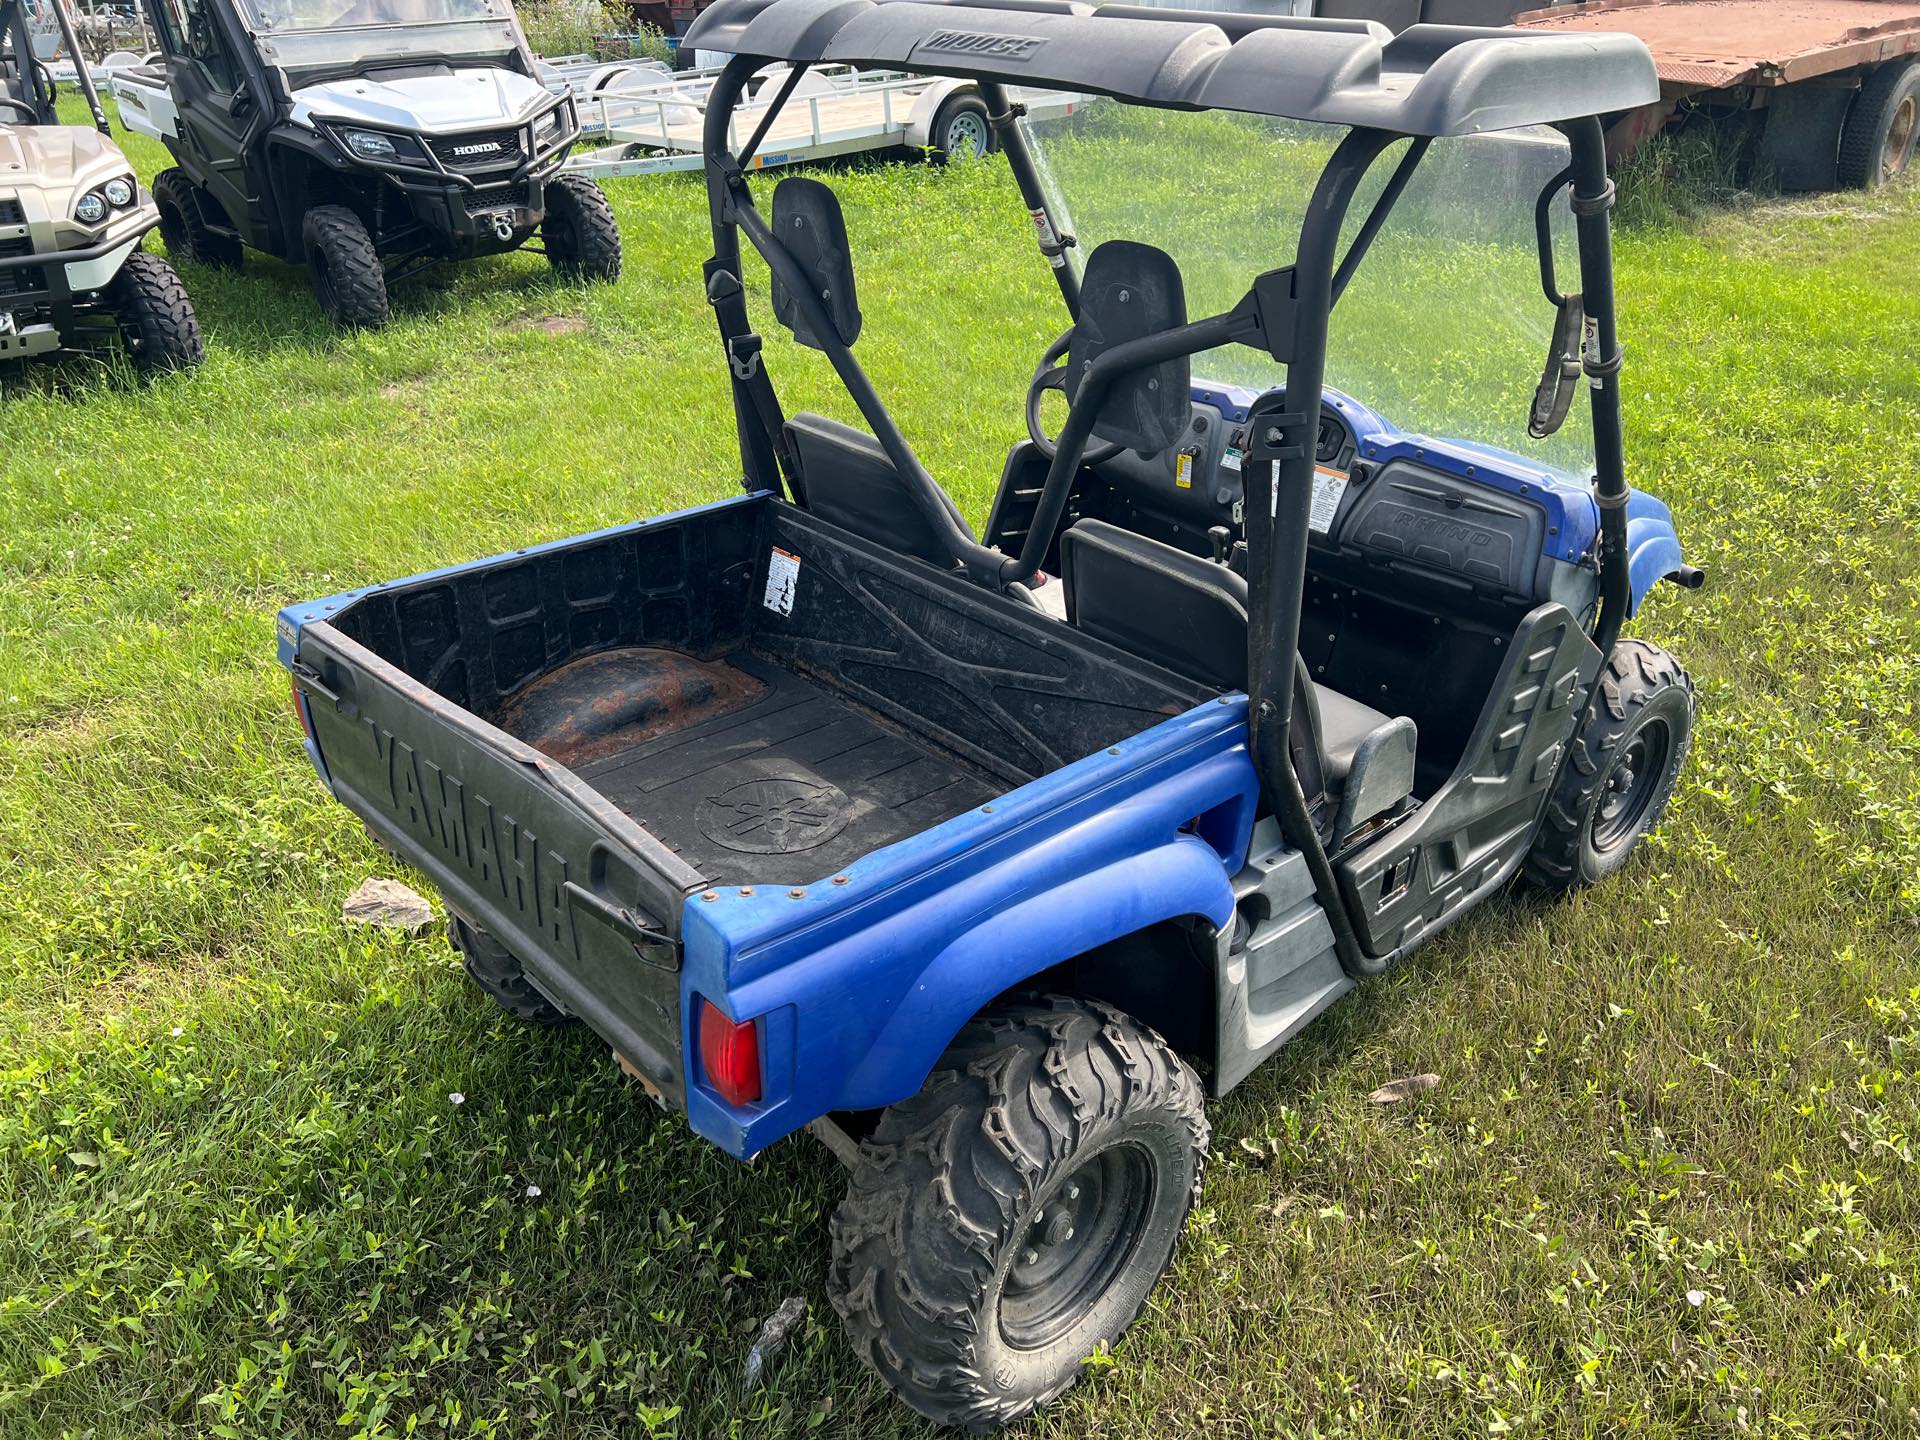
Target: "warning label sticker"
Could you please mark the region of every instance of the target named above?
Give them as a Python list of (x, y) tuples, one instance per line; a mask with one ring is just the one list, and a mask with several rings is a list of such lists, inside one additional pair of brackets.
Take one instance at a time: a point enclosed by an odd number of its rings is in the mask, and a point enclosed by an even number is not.
[(800, 567), (799, 557), (775, 547), (770, 550), (767, 578), (763, 600), (764, 607), (783, 615), (790, 615), (793, 609)]
[(1349, 472), (1316, 465), (1309, 519), (1311, 531), (1322, 534), (1328, 534), (1349, 481)]

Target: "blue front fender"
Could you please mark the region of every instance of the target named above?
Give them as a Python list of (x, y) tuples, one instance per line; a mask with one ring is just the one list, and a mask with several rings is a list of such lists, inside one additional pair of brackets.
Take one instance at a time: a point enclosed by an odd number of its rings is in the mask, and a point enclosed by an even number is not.
[(1682, 568), (1683, 556), (1670, 508), (1658, 498), (1643, 491), (1635, 490), (1629, 493), (1626, 530), (1630, 593), (1629, 616), (1637, 614), (1650, 590), (1662, 578)]

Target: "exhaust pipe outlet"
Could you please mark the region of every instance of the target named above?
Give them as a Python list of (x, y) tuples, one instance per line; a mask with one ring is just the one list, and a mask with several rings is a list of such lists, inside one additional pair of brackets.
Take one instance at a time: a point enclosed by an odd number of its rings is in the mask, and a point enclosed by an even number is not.
[(1682, 588), (1691, 591), (1698, 590), (1704, 585), (1706, 576), (1704, 571), (1695, 567), (1683, 565), (1674, 571), (1667, 574), (1664, 578)]

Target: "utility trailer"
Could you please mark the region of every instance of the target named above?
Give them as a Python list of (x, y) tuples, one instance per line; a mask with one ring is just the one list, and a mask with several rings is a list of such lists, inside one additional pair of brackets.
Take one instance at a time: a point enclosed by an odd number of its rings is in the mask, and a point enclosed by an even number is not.
[(1920, 0), (1595, 0), (1574, 4), (1542, 4), (1537, 0), (1318, 0), (1316, 15), (1365, 20), (1398, 32), (1416, 24), (1504, 25), (1563, 35), (1626, 34), (1643, 41), (1654, 58), (1660, 85), (1660, 99), (1608, 118), (1608, 153), (1616, 163), (1669, 125), (1695, 115), (1751, 126), (1755, 167), (1783, 189), (1800, 191), (1877, 187), (1899, 177), (1912, 162), (1920, 120)]
[(1687, 111), (1765, 112), (1756, 158), (1784, 189), (1875, 188), (1901, 175), (1912, 161), (1920, 125), (1920, 7), (1910, 0), (1596, 0), (1592, 3), (1524, 11), (1513, 18), (1519, 27), (1568, 34), (1605, 32), (1632, 34), (1649, 46), (1661, 81), (1661, 100), (1616, 119), (1609, 130), (1610, 151), (1623, 155)]
[[(841, 65), (821, 66), (802, 71), (780, 64), (758, 74), (750, 96), (730, 117), (729, 144), (743, 154), (748, 136), (755, 138), (748, 168), (771, 168), (876, 150), (929, 149), (943, 157), (991, 154), (996, 142), (979, 86), (962, 80)], [(605, 64), (581, 56), (545, 62), (541, 74), (549, 89), (570, 91), (575, 97), (582, 139), (598, 140), (596, 148), (575, 150), (564, 168), (596, 179), (700, 170), (702, 165), (704, 117), (719, 69), (674, 71), (656, 61)], [(1069, 115), (1088, 102), (1085, 96), (1050, 90), (1020, 90), (1014, 97), (1035, 120)]]

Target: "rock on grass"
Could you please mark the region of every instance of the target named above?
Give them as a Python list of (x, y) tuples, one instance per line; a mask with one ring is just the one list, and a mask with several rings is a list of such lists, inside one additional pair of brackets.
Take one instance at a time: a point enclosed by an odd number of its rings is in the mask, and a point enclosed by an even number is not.
[(364, 881), (347, 897), (342, 910), (342, 919), (349, 924), (372, 925), (399, 929), (413, 935), (421, 934), (433, 928), (437, 920), (429, 902), (409, 887), (396, 880), (374, 877)]

